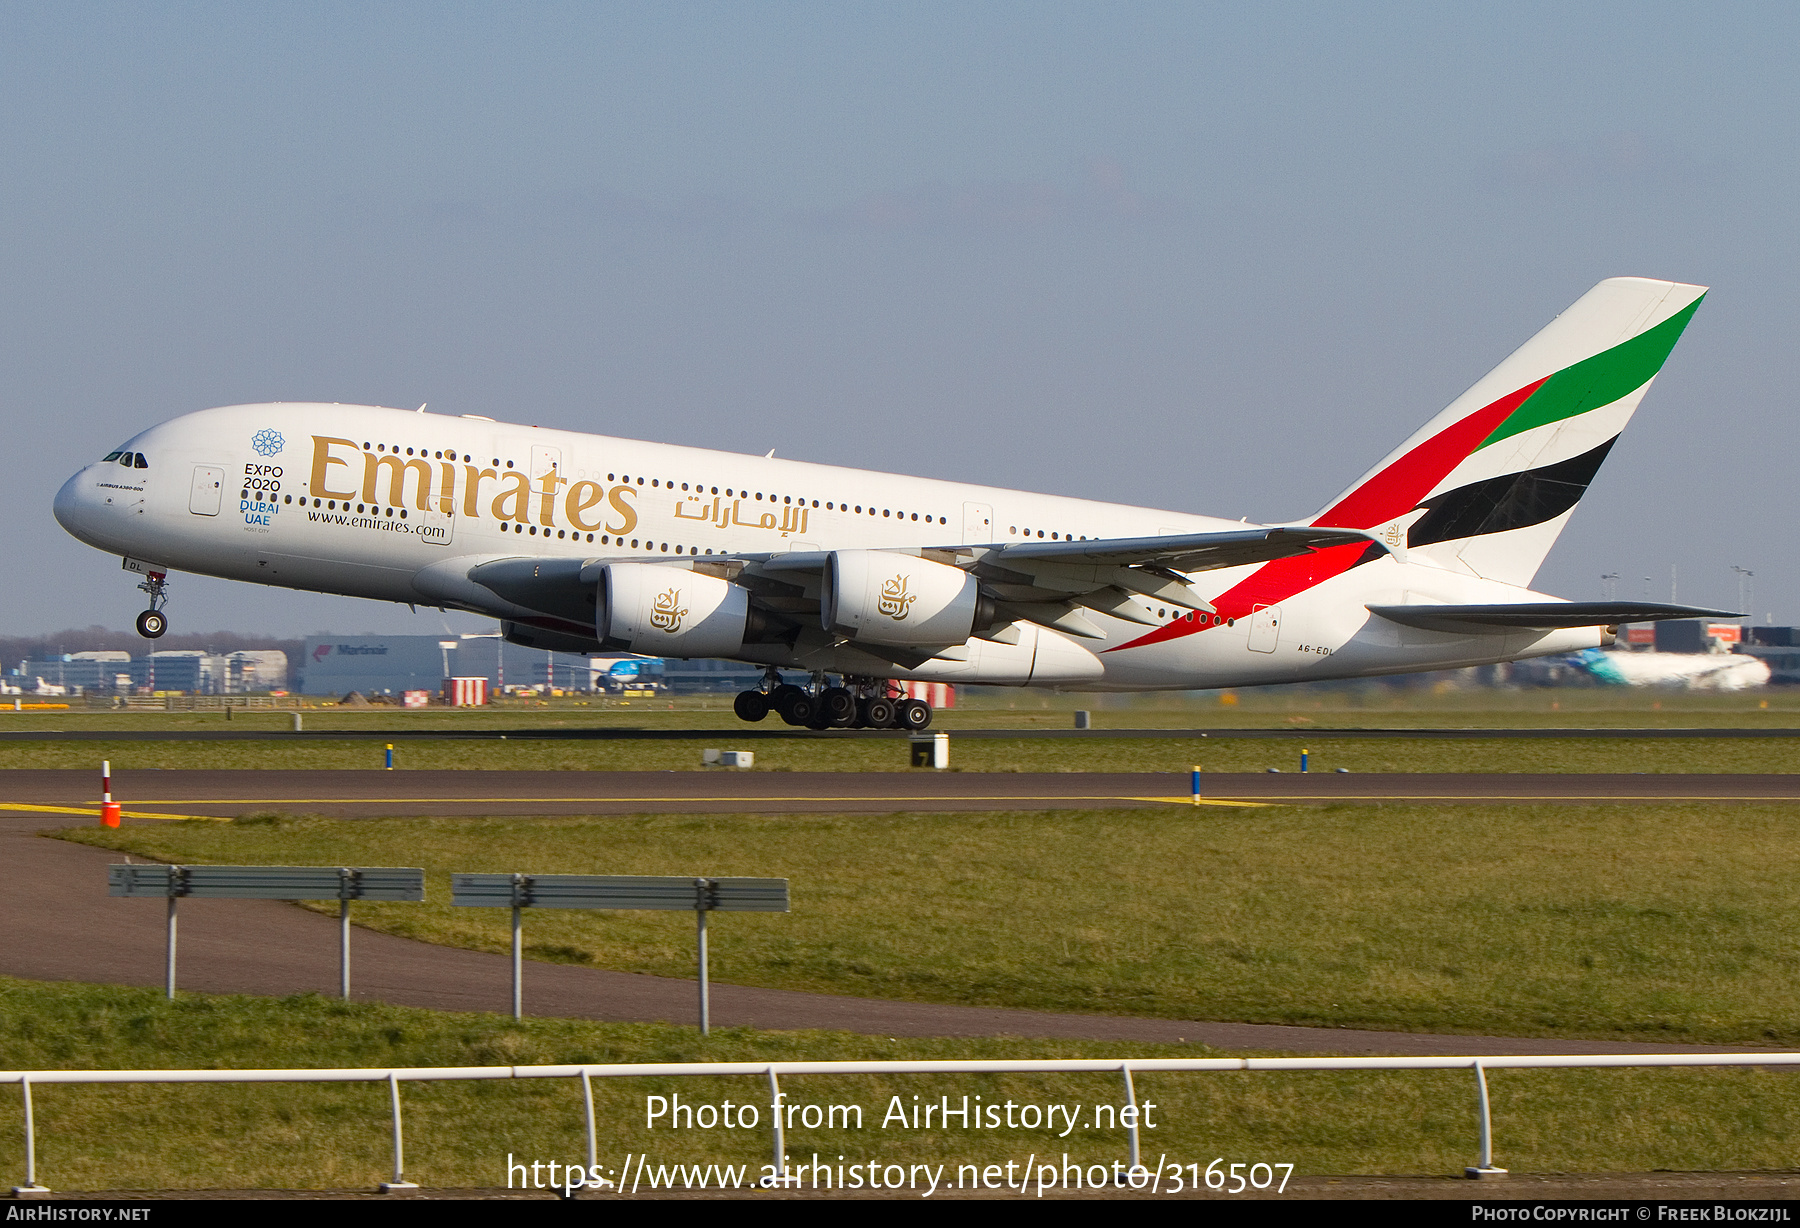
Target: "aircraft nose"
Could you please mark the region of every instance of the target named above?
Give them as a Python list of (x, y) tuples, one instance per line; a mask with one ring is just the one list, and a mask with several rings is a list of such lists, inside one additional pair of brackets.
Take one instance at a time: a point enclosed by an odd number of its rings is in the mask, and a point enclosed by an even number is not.
[(57, 492), (53, 507), (54, 515), (59, 524), (73, 536), (90, 544), (97, 544), (99, 522), (104, 505), (97, 489), (93, 466), (89, 466), (70, 477)]

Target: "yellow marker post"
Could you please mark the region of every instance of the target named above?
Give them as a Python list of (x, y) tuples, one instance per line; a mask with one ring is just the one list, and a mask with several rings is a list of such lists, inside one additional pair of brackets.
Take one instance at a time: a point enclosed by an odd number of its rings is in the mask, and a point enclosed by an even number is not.
[(1199, 765), (1193, 765), (1191, 779), (1192, 802), (1197, 806), (1201, 804), (1201, 786), (1200, 782), (1202, 769)]
[(393, 770), (393, 753), (394, 749), (393, 744), (386, 744), (385, 751), (385, 770)]

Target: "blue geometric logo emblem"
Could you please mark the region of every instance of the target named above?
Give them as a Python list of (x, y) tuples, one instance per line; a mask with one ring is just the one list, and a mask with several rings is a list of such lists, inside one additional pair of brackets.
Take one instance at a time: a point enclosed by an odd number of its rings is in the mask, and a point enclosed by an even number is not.
[(270, 429), (264, 429), (255, 433), (252, 439), (252, 447), (257, 454), (263, 456), (272, 456), (282, 451), (285, 442), (283, 436), (277, 431)]

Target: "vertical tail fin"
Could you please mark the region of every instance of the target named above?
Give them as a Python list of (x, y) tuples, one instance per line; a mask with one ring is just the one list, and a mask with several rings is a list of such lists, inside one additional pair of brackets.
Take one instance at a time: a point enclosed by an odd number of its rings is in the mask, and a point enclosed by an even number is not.
[(1634, 277), (1602, 281), (1308, 522), (1315, 525), (1373, 530), (1426, 563), (1523, 586), (1528, 584), (1705, 294), (1705, 287)]

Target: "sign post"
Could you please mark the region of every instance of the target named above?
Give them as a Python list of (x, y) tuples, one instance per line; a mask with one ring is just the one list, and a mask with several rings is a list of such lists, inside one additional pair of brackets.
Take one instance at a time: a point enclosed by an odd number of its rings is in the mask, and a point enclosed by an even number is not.
[(172, 1000), (176, 987), (177, 901), (183, 897), (290, 900), (333, 899), (340, 901), (340, 994), (347, 1000), (350, 994), (350, 901), (355, 900), (416, 902), (424, 900), (423, 869), (413, 868), (249, 866), (182, 866), (159, 864), (109, 865), (109, 896), (131, 898), (167, 898), (166, 995)]
[(726, 878), (592, 875), (544, 875), (473, 873), (452, 875), (452, 906), (512, 908), (513, 1017), (522, 1017), (522, 908), (530, 907), (593, 909), (695, 911), (696, 917), (699, 1018), (702, 1035), (710, 1034), (707, 914), (712, 911), (789, 912), (788, 880), (776, 878)]
[(708, 880), (699, 877), (695, 882), (696, 893), (697, 955), (697, 969), (699, 1025), (702, 1036), (710, 1035), (710, 1005), (708, 976), (707, 921), (708, 908), (704, 905)]

